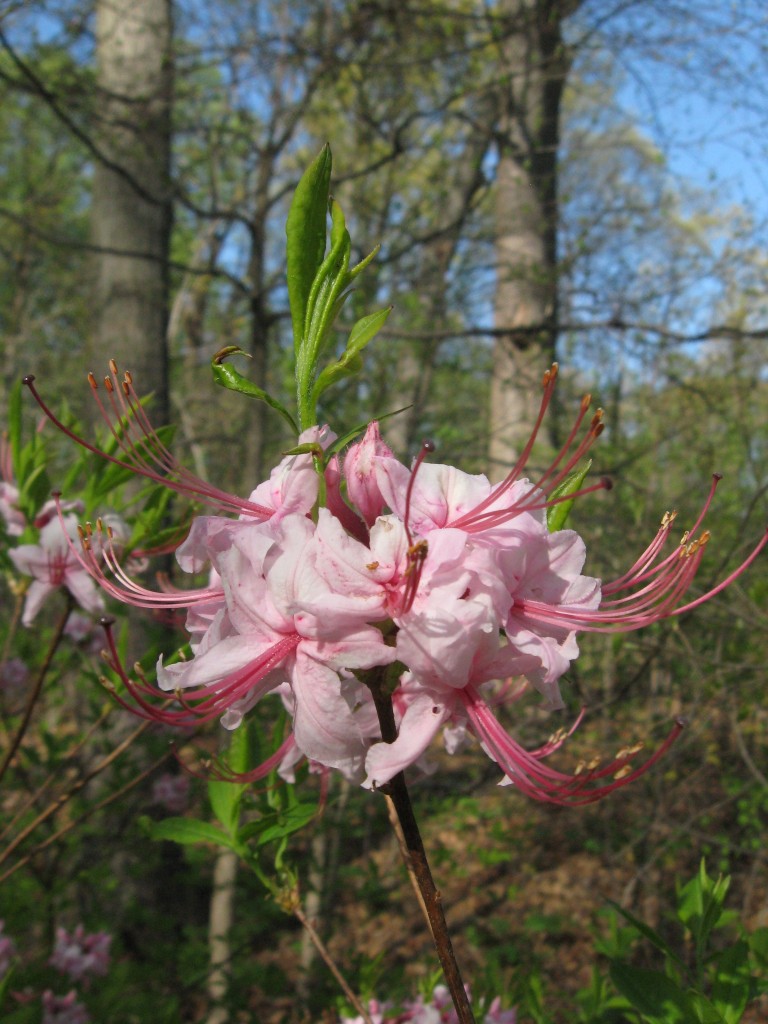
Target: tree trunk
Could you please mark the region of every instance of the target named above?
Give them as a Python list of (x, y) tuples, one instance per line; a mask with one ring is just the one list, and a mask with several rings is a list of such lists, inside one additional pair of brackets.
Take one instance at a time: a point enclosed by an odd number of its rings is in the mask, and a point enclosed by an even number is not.
[(561, 32), (563, 18), (578, 4), (535, 0), (507, 0), (505, 7), (509, 20), (501, 47), (502, 65), (498, 87), (498, 162), (496, 178), (496, 263), (495, 326), (505, 332), (495, 342), (491, 400), (491, 434), (489, 450), (491, 473), (498, 479), (511, 466), (527, 439), (538, 408), (542, 374), (554, 358), (557, 323), (557, 162), (560, 104), (569, 65)]
[(225, 1024), (231, 1017), (223, 1003), (228, 993), (232, 954), (231, 945), (231, 932), (234, 921), (234, 913), (238, 857), (235, 852), (227, 848), (220, 848), (217, 852), (214, 869), (213, 888), (210, 905), (209, 922), (209, 944), (210, 970), (207, 987), (213, 1006), (206, 1019), (206, 1024)]
[(110, 357), (123, 368), (132, 370), (139, 393), (154, 392), (152, 417), (158, 424), (169, 421), (167, 328), (169, 287), (168, 256), (172, 213), (169, 183), (170, 163), (172, 72), (172, 0), (98, 0), (96, 7), (97, 80), (93, 137), (100, 156), (95, 165), (91, 221), (91, 240), (100, 250), (93, 263), (93, 324), (89, 351), (97, 377)]

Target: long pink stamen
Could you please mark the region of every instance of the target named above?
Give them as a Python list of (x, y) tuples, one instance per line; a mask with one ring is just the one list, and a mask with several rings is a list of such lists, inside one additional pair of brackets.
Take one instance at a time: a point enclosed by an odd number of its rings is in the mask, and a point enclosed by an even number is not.
[(512, 505), (502, 509), (491, 508), (520, 478), (531, 452), (553, 394), (559, 366), (555, 363), (544, 375), (542, 399), (534, 428), (518, 460), (502, 482), (491, 489), (487, 497), (471, 510), (446, 525), (469, 532), (475, 532), (494, 527), (509, 521), (524, 512), (534, 512), (597, 490), (610, 489), (611, 483), (604, 478), (600, 482), (568, 495), (556, 498), (550, 496), (586, 454), (604, 429), (602, 410), (598, 409), (591, 419), (588, 430), (580, 442), (572, 449), (591, 403), (591, 396), (587, 395), (582, 400), (579, 411), (565, 442), (549, 467), (535, 484), (531, 485)]
[(406, 536), (409, 547), (413, 547), (414, 543), (409, 526), (411, 501), (413, 489), (417, 472), (427, 455), (435, 452), (435, 446), (433, 442), (429, 440), (424, 440), (412, 468), (406, 492), (404, 516), (404, 524)]
[(211, 774), (214, 778), (224, 781), (236, 782), (241, 784), (255, 782), (264, 778), (280, 766), (285, 757), (296, 748), (296, 742), (291, 732), (279, 746), (275, 752), (258, 766), (246, 772), (240, 773), (234, 771), (218, 757), (214, 763)]
[(112, 455), (92, 444), (63, 424), (45, 403), (34, 385), (34, 375), (27, 375), (23, 380), (47, 418), (63, 433), (87, 450), (109, 461), (194, 500), (198, 500), (219, 510), (264, 520), (274, 515), (272, 510), (235, 496), (208, 484), (181, 466), (162, 443), (150, 423), (133, 388), (130, 374), (126, 374), (121, 382), (117, 380), (117, 367), (111, 362), (111, 377), (105, 377), (105, 388), (110, 397), (111, 413), (98, 396), (98, 385), (92, 373), (88, 378), (99, 410), (107, 425), (116, 444), (126, 457), (122, 459)]
[(194, 590), (152, 591), (135, 582), (124, 570), (114, 549), (110, 528), (105, 530), (101, 521), (97, 521), (97, 531), (101, 544), (101, 557), (118, 583), (105, 574), (100, 561), (93, 549), (93, 530), (90, 523), (78, 528), (81, 545), (80, 550), (70, 537), (66, 529), (59, 493), (54, 491), (53, 497), (65, 541), (73, 556), (106, 593), (123, 603), (150, 609), (171, 608), (187, 608), (199, 603), (204, 603), (223, 597), (223, 590), (219, 587), (198, 588)]
[(515, 601), (515, 612), (529, 619), (573, 630), (604, 632), (635, 630), (665, 618), (683, 614), (711, 599), (729, 586), (748, 569), (768, 543), (768, 529), (745, 560), (723, 580), (695, 599), (684, 604), (678, 604), (688, 590), (698, 570), (709, 535), (707, 531), (694, 541), (684, 541), (675, 551), (656, 566), (650, 566), (643, 560), (635, 577), (625, 574), (620, 582), (603, 588), (603, 593), (616, 595), (629, 588), (642, 584), (639, 590), (602, 602), (599, 608), (593, 611), (571, 608), (566, 605), (557, 606), (522, 598)]
[(428, 544), (425, 539), (414, 541), (409, 526), (411, 500), (416, 474), (428, 454), (434, 452), (435, 446), (432, 441), (424, 440), (414, 463), (409, 480), (406, 495), (404, 518), (404, 525), (408, 546), (406, 555), (407, 565), (403, 575), (405, 582), (401, 599), (401, 605), (398, 611), (399, 615), (407, 614), (412, 608), (418, 589), (424, 566), (428, 553)]
[[(595, 802), (614, 790), (630, 783), (643, 774), (661, 758), (683, 729), (683, 721), (677, 720), (667, 738), (642, 765), (631, 769), (631, 760), (641, 749), (641, 744), (622, 751), (604, 765), (596, 760), (584, 766), (571, 775), (553, 769), (542, 763), (542, 759), (560, 748), (565, 740), (574, 730), (578, 722), (566, 733), (563, 729), (535, 752), (527, 751), (513, 740), (477, 693), (469, 687), (461, 692), (473, 730), (510, 780), (524, 793), (540, 801), (563, 805), (582, 805)], [(603, 783), (610, 775), (612, 782)]]
[[(172, 694), (150, 685), (137, 667), (140, 682), (132, 679), (123, 666), (114, 639), (111, 619), (102, 619), (108, 645), (107, 659), (109, 665), (118, 676), (128, 692), (130, 701), (113, 691), (113, 695), (119, 704), (141, 717), (171, 725), (182, 726), (199, 724), (219, 717), (238, 700), (251, 695), (262, 684), (265, 693), (272, 688), (272, 682), (265, 682), (267, 676), (296, 649), (301, 640), (299, 634), (289, 634), (263, 652), (244, 667), (221, 680), (214, 692), (209, 685)], [(183, 710), (167, 709), (167, 701), (174, 698), (181, 704)], [(161, 706), (150, 702), (147, 698), (163, 700)]]

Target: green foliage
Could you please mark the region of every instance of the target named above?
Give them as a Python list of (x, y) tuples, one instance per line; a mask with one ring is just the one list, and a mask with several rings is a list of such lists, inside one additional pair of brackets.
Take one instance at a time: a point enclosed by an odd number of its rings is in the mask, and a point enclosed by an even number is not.
[[(143, 824), (152, 839), (172, 841), (184, 845), (210, 845), (226, 847), (234, 851), (243, 862), (252, 869), (268, 891), (275, 897), (279, 897), (286, 882), (293, 874), (284, 860), (289, 837), (307, 826), (318, 813), (317, 804), (299, 800), (294, 786), (280, 781), (275, 770), (270, 773), (262, 790), (255, 792), (250, 782), (213, 777), (208, 783), (208, 798), (219, 825), (202, 820), (176, 817), (154, 822), (145, 819)], [(259, 748), (254, 722), (250, 720), (233, 732), (226, 760), (227, 773), (244, 776), (258, 766)], [(271, 855), (264, 857), (265, 847), (272, 847)]]
[(738, 1024), (749, 1002), (760, 992), (768, 989), (768, 984), (760, 958), (766, 939), (761, 931), (748, 938), (742, 934), (726, 945), (713, 943), (713, 933), (728, 918), (723, 907), (731, 879), (720, 876), (716, 879), (709, 876), (703, 860), (698, 874), (678, 890), (676, 916), (685, 936), (693, 944), (693, 963), (689, 970), (682, 951), (678, 952), (655, 930), (625, 910), (614, 904), (615, 910), (628, 922), (638, 935), (650, 942), (663, 957), (664, 970), (636, 966), (625, 957), (624, 935), (621, 942), (624, 952), (610, 957), (610, 977), (613, 984), (630, 1006), (649, 1024)]
[[(318, 372), (319, 362), (328, 346), (335, 321), (349, 295), (352, 282), (374, 258), (376, 249), (356, 266), (350, 268), (351, 240), (340, 205), (330, 195), (331, 154), (327, 145), (304, 174), (296, 189), (287, 222), (287, 271), (291, 313), (294, 329), (295, 373), (300, 426), (302, 430), (317, 423), (317, 401), (326, 389), (344, 377), (359, 371), (362, 366), (361, 351), (382, 327), (389, 313), (388, 309), (362, 318), (353, 326), (341, 358)], [(325, 255), (326, 210), (331, 213), (330, 251)]]
[(264, 402), (280, 414), (287, 423), (294, 434), (300, 433), (295, 420), (280, 402), (269, 395), (267, 391), (252, 382), (224, 360), (232, 355), (249, 355), (237, 346), (229, 346), (215, 354), (212, 361), (212, 368), (214, 381), (221, 386), (238, 393)]
[(326, 245), (326, 223), (332, 164), (331, 147), (326, 144), (316, 158), (304, 173), (294, 194), (286, 223), (287, 246), (286, 251), (287, 280), (294, 340), (294, 353), (297, 365), (300, 358), (301, 347), (305, 337), (305, 327), (310, 294), (318, 272), (322, 264)]

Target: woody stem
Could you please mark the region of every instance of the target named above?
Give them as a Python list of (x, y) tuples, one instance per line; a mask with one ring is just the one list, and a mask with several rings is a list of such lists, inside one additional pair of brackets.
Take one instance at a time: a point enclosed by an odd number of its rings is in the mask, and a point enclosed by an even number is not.
[[(422, 896), (435, 946), (458, 1017), (459, 1024), (476, 1024), (472, 1012), (452, 945), (442, 906), (442, 896), (435, 886), (403, 773), (399, 772), (385, 785), (379, 788), (392, 800), (402, 831), (409, 862), (407, 866), (415, 878)], [(383, 687), (372, 680), (369, 685), (372, 692), (384, 741), (390, 743), (398, 737), (391, 696), (383, 693)]]

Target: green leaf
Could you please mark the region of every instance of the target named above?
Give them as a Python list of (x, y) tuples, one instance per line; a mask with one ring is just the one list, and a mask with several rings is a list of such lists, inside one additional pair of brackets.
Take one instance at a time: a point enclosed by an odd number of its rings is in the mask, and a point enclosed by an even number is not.
[(752, 995), (754, 987), (749, 960), (750, 949), (746, 941), (740, 940), (720, 953), (714, 962), (714, 973), (711, 991), (711, 1001), (727, 1024), (738, 1024)]
[(768, 978), (768, 927), (762, 927), (757, 929), (749, 935), (747, 940), (753, 957), (762, 973)]
[(277, 400), (273, 398), (263, 389), (259, 387), (229, 364), (222, 361), (230, 355), (236, 354), (249, 355), (237, 346), (229, 346), (217, 352), (212, 361), (212, 369), (214, 381), (221, 386), (264, 402), (281, 415), (291, 428), (291, 432), (298, 435), (299, 431), (294, 419), (285, 407)]
[[(208, 793), (212, 808), (218, 820), (233, 839), (237, 834), (242, 796), (250, 784), (241, 782), (218, 779), (210, 779), (208, 783)], [(241, 774), (248, 771), (250, 756), (249, 731), (246, 724), (231, 733), (229, 748), (224, 759), (229, 770), (235, 774)]]
[(670, 978), (660, 972), (634, 967), (620, 961), (612, 961), (610, 965), (610, 975), (613, 983), (619, 991), (642, 1016), (651, 1024), (691, 1024), (695, 1019), (691, 1002), (686, 993)]
[(678, 918), (692, 934), (695, 942), (697, 961), (701, 962), (711, 934), (722, 914), (724, 901), (730, 884), (730, 877), (721, 875), (715, 880), (708, 876), (705, 862), (702, 858), (698, 875), (682, 887), (678, 895)]
[(185, 845), (211, 844), (231, 848), (243, 856), (244, 852), (242, 846), (234, 839), (215, 825), (199, 820), (180, 817), (175, 817), (156, 822), (144, 821), (151, 839), (170, 841)]
[(682, 960), (657, 932), (644, 922), (612, 900), (607, 902), (638, 931), (666, 956), (682, 969), (685, 970), (685, 966)]
[(694, 991), (689, 994), (690, 1001), (695, 1021), (699, 1024), (726, 1024), (725, 1019), (707, 998), (704, 994)]
[(322, 350), (323, 344), (341, 306), (340, 298), (348, 282), (348, 270), (351, 247), (350, 236), (345, 227), (340, 228), (339, 219), (343, 226), (343, 215), (335, 200), (332, 206), (333, 227), (332, 232), (332, 246), (316, 275), (307, 302), (301, 357), (312, 372)]
[(258, 845), (261, 846), (269, 842), (283, 839), (305, 827), (317, 813), (317, 806), (313, 804), (298, 803), (279, 813), (277, 822), (264, 828), (259, 834)]
[(308, 301), (313, 282), (322, 263), (326, 244), (326, 225), (332, 164), (331, 148), (326, 144), (302, 177), (294, 194), (286, 223), (287, 247), (287, 281), (296, 356), (302, 341)]
[(320, 374), (314, 386), (312, 400), (316, 401), (328, 387), (344, 377), (352, 375), (362, 368), (361, 350), (374, 338), (386, 321), (393, 307), (388, 307), (358, 320), (351, 330), (344, 353), (338, 361), (325, 367)]
[[(592, 464), (590, 459), (583, 468), (576, 470), (567, 476), (549, 496), (550, 503), (553, 499), (563, 499), (580, 490)], [(557, 532), (564, 527), (574, 502), (573, 497), (569, 500), (560, 500), (556, 505), (550, 505), (547, 509), (547, 525), (550, 532)]]
[(208, 794), (212, 809), (216, 817), (229, 835), (234, 836), (236, 832), (239, 816), (239, 811), (242, 794), (246, 786), (242, 783), (211, 778), (208, 782)]
[(349, 275), (350, 279), (353, 279), (361, 273), (372, 261), (376, 256), (380, 250), (381, 246), (377, 244), (372, 251), (357, 264), (354, 267), (350, 268)]

